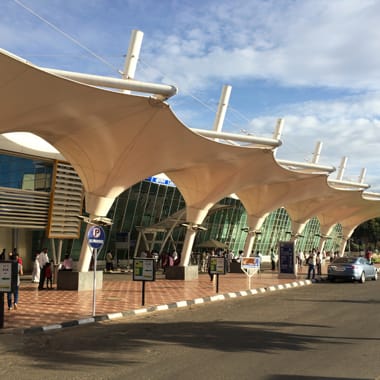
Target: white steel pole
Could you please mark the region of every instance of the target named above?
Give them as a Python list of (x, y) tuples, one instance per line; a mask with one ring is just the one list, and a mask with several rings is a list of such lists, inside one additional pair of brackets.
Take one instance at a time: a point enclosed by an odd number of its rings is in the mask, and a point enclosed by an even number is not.
[(347, 157), (343, 156), (345, 157), (342, 157), (341, 163), (338, 169), (337, 176), (336, 180), (342, 180), (343, 178), (343, 177), (347, 162)]
[(97, 263), (97, 259), (98, 249), (95, 249), (94, 247), (93, 252), (93, 299), (92, 312), (92, 316), (95, 317), (96, 313), (96, 277)]
[(370, 187), (370, 185), (362, 182), (358, 183), (359, 182), (355, 182), (339, 180), (328, 179), (328, 183), (333, 186), (337, 188), (350, 188), (365, 189)]
[(227, 85), (225, 85), (222, 90), (217, 112), (213, 127), (213, 130), (217, 132), (221, 132), (223, 125), (228, 105), (231, 92), (231, 86)]
[[(281, 136), (284, 124), (284, 119), (282, 118), (278, 118), (277, 121), (274, 133), (273, 134), (273, 139), (280, 141)], [(277, 149), (274, 149), (274, 155), (276, 155), (276, 153)]]
[(312, 163), (313, 163), (317, 164), (319, 161), (321, 151), (323, 143), (320, 141), (318, 141), (316, 145), (316, 146), (315, 150), (313, 154)]
[(86, 84), (96, 86), (114, 88), (122, 90), (126, 90), (150, 93), (161, 96), (165, 98), (169, 98), (177, 93), (177, 89), (175, 86), (138, 81), (133, 79), (122, 79), (110, 77), (105, 77), (101, 76), (67, 71), (47, 68), (40, 68), (43, 70), (54, 75)]
[(318, 172), (326, 172), (331, 173), (335, 171), (335, 167), (326, 165), (321, 165), (312, 163), (304, 162), (300, 162), (285, 160), (277, 160), (277, 161), (280, 165), (289, 167), (289, 168), (297, 170), (302, 168), (306, 169), (310, 169), (311, 171)]
[(143, 37), (143, 32), (136, 30), (132, 30), (130, 43), (126, 57), (125, 62), (124, 68), (122, 76), (123, 79), (134, 79), (135, 74), (141, 48)]
[(277, 121), (276, 127), (274, 132), (273, 139), (278, 140), (280, 140), (282, 132), (284, 125), (284, 120), (283, 118), (279, 118)]
[(269, 138), (250, 136), (238, 134), (219, 132), (208, 130), (199, 129), (191, 128), (190, 130), (202, 136), (211, 138), (216, 139), (228, 140), (244, 142), (250, 143), (273, 148), (277, 147), (281, 145), (281, 141)]
[(366, 168), (362, 168), (361, 175), (360, 173), (359, 181), (360, 183), (364, 183), (366, 174)]

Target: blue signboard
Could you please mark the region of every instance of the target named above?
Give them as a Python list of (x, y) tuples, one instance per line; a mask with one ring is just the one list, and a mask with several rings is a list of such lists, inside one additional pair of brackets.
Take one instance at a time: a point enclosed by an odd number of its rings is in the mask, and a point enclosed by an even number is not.
[(145, 180), (150, 182), (162, 185), (170, 186), (172, 187), (176, 187), (176, 185), (170, 179), (161, 177), (159, 176), (152, 176), (145, 179)]
[(284, 242), (279, 242), (279, 270), (280, 274), (290, 274), (295, 275), (296, 271), (294, 246), (294, 242), (292, 241), (282, 241)]
[(88, 243), (89, 246), (94, 249), (100, 249), (103, 247), (105, 240), (105, 233), (102, 227), (100, 226), (92, 226), (89, 230), (87, 235)]

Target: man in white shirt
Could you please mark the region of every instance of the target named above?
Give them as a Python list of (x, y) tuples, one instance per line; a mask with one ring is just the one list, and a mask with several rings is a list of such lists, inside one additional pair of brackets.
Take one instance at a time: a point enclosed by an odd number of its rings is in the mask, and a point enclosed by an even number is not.
[(271, 252), (270, 256), (271, 260), (272, 271), (275, 271), (276, 269), (277, 259), (277, 255), (274, 249), (272, 247)]
[(41, 271), (40, 274), (40, 279), (38, 289), (41, 290), (44, 288), (46, 264), (47, 263), (49, 262), (48, 252), (47, 248), (44, 248), (40, 253), (38, 259)]
[(307, 260), (308, 264), (308, 274), (307, 278), (310, 279), (311, 279), (311, 275), (313, 280), (315, 277), (316, 259), (316, 251), (314, 248), (310, 253)]

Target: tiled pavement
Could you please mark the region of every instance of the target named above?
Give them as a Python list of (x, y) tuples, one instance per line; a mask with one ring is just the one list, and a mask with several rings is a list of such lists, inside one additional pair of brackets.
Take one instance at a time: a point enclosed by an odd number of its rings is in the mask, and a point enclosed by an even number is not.
[(52, 290), (37, 290), (38, 284), (31, 283), (30, 276), (24, 276), (21, 282), (18, 309), (7, 311), (5, 296), (4, 325), (0, 332), (17, 332), (26, 333), (38, 331), (44, 331), (102, 320), (110, 319), (152, 311), (185, 306), (196, 303), (220, 300), (253, 294), (311, 284), (311, 282), (305, 280), (305, 274), (299, 274), (298, 280), (290, 279), (279, 279), (277, 274), (270, 271), (265, 271), (252, 277), (250, 291), (248, 279), (245, 274), (229, 273), (219, 277), (218, 294), (216, 290), (216, 280), (211, 282), (207, 274), (200, 274), (198, 279), (189, 281), (175, 280), (166, 280), (162, 275), (158, 275), (155, 282), (146, 282), (145, 289), (145, 306), (142, 306), (142, 282), (133, 281), (130, 273), (123, 273), (103, 274), (103, 289), (96, 291), (95, 317), (93, 317), (93, 291), (64, 291), (54, 289), (54, 284)]

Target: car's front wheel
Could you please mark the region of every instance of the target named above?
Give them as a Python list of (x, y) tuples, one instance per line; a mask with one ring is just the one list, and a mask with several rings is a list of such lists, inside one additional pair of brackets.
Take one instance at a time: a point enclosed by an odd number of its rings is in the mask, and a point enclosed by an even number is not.
[(365, 273), (363, 272), (362, 271), (359, 282), (362, 283), (364, 283), (366, 280)]
[(379, 280), (378, 279), (378, 274), (377, 270), (376, 270), (373, 278), (371, 278), (375, 281)]

